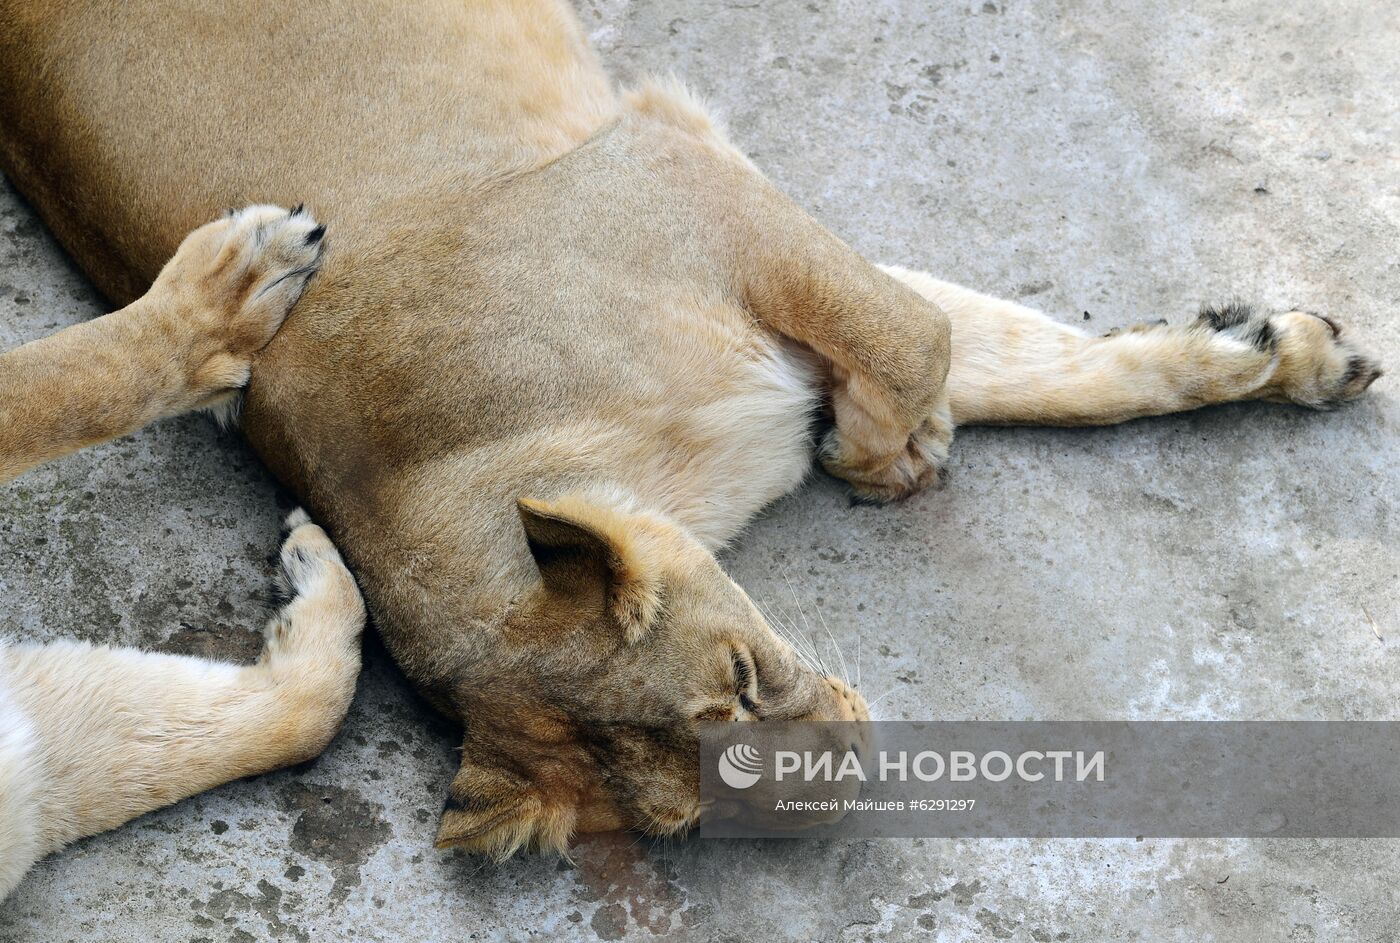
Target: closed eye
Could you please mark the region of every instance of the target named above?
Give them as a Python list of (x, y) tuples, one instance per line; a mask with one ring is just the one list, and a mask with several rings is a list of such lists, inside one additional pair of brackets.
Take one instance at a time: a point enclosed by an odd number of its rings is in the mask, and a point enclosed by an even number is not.
[(736, 693), (741, 707), (747, 712), (757, 715), (760, 704), (757, 695), (757, 671), (749, 655), (736, 649), (732, 654), (732, 662)]

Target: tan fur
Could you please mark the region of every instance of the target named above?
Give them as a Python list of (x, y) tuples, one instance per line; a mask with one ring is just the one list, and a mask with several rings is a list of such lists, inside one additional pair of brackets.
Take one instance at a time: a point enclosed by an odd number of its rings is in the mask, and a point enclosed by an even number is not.
[[(156, 3), (110, 1), (40, 4), (3, 0), (0, 39), (0, 158), (97, 285), (118, 299), (134, 296), (185, 228), (221, 202), (308, 199), (329, 217), (338, 245), (295, 314), (254, 363), (242, 428), (274, 472), (328, 523), (357, 572), (388, 648), (421, 692), (465, 726), (461, 769), (449, 789), (439, 841), (502, 854), (527, 845), (560, 847), (572, 833), (622, 825), (669, 833), (696, 818), (695, 730), (706, 719), (855, 717), (866, 710), (856, 694), (803, 662), (722, 572), (711, 553), (766, 504), (800, 482), (814, 457), (868, 498), (897, 499), (936, 483), (956, 421), (1097, 423), (1259, 394), (1315, 403), (1354, 396), (1372, 376), (1369, 361), (1354, 372), (1331, 338), (1285, 316), (1268, 356), (1247, 350), (1252, 329), (1170, 331), (1155, 339), (1089, 340), (1025, 309), (870, 265), (771, 187), (684, 89), (665, 81), (615, 95), (566, 7), (552, 0), (432, 0), (411, 4), (224, 4), (204, 10), (198, 43)], [(761, 712), (741, 711), (733, 664), (751, 654), (760, 668)]]
[(947, 311), (953, 324), (955, 343), (947, 385), (953, 420), (957, 424), (1101, 425), (1243, 399), (1286, 401), (1314, 408), (1331, 408), (1362, 393), (1381, 372), (1330, 320), (1304, 311), (1272, 315), (1236, 307), (1239, 323), (1215, 327), (1207, 316), (1185, 325), (1154, 324), (1095, 338), (1038, 312), (898, 267), (885, 266), (886, 271)]
[[(366, 616), (356, 585), (324, 532), (299, 511), (290, 517), (281, 560), (293, 598), (266, 627), (267, 646), (257, 664), (244, 666), (74, 642), (0, 645), (0, 899), (7, 895), (33, 862), (75, 840), (232, 779), (311, 759), (329, 743), (348, 709), (359, 667), (358, 638)], [(250, 358), (271, 338), (319, 262), (322, 229), (305, 213), (257, 205), (203, 227), (187, 238), (146, 295), (118, 312), (0, 355), (0, 482), (41, 461), (135, 429), (154, 418), (224, 401), (246, 381)]]

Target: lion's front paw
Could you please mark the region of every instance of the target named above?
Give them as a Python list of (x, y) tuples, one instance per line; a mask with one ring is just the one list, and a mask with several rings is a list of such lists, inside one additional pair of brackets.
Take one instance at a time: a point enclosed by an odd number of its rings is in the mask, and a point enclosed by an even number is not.
[(832, 475), (848, 482), (859, 497), (882, 503), (904, 499), (932, 487), (941, 487), (946, 479), (946, 463), (953, 431), (951, 416), (945, 407), (918, 427), (909, 438), (903, 450), (887, 456), (873, 456), (855, 446), (839, 427), (833, 427), (824, 437), (819, 452), (820, 463)]
[(325, 228), (300, 206), (290, 211), (277, 206), (256, 205), (233, 211), (191, 233), (160, 274), (148, 297), (156, 299), (160, 309), (177, 322), (173, 336), (183, 338), (188, 362), (188, 395), (195, 405), (215, 406), (223, 403), (248, 381), (253, 356), (271, 341), (321, 262), (325, 247)]
[(1342, 333), (1341, 326), (1332, 318), (1310, 312), (1292, 311), (1274, 315), (1258, 314), (1248, 305), (1231, 304), (1202, 309), (1200, 324), (1277, 355), (1278, 364), (1268, 384), (1266, 398), (1294, 403), (1316, 409), (1331, 409), (1359, 396), (1383, 373), (1379, 364)]
[(276, 206), (258, 205), (231, 212), (225, 219), (211, 224), (212, 256), (202, 274), (202, 288), (215, 308), (227, 314), (230, 352), (256, 353), (272, 338), (318, 268), (325, 250), (324, 229), (301, 205), (289, 211)]
[(253, 356), (271, 340), (320, 264), (325, 246), (325, 228), (300, 206), (290, 211), (276, 206), (258, 205), (234, 211), (192, 232), (162, 271), (147, 297), (169, 324), (169, 336), (180, 339), (189, 362), (189, 395), (206, 404), (241, 387), (247, 380)]

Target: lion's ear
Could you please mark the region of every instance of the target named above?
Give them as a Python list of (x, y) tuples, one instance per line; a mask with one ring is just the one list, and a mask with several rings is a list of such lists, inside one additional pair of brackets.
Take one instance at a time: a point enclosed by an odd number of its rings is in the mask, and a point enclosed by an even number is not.
[(551, 502), (522, 499), (517, 502), (527, 540), (547, 590), (575, 604), (602, 604), (621, 627), (629, 644), (640, 639), (660, 613), (662, 604), (662, 581), (658, 545), (645, 522), (574, 498), (566, 498)]
[(449, 788), (435, 844), (439, 848), (459, 848), (489, 855), (499, 860), (507, 858), (520, 849), (561, 850), (566, 848), (573, 829), (574, 811), (566, 806), (549, 804), (534, 784), (509, 772), (480, 765), (465, 759)]

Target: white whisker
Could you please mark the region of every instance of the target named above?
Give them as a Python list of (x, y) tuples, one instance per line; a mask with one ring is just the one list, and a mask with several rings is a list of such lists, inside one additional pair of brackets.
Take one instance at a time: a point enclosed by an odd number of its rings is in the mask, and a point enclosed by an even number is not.
[(805, 667), (815, 673), (821, 673), (820, 667), (816, 663), (812, 656), (804, 647), (803, 640), (799, 639), (798, 634), (774, 612), (769, 610), (755, 600), (755, 604), (776, 635), (788, 645), (799, 662)]
[(784, 625), (795, 648), (801, 650), (810, 666), (816, 672), (823, 673), (820, 656), (813, 641), (810, 636), (800, 630), (792, 620), (788, 620)]
[(820, 604), (816, 603), (816, 613), (836, 653), (841, 669), (843, 682), (849, 687), (851, 682), (848, 666), (843, 651), (829, 627), (824, 617)]
[(872, 710), (881, 701), (897, 690), (897, 686), (893, 686), (877, 697), (873, 699), (867, 700), (867, 709)]
[[(783, 577), (788, 586), (796, 609), (805, 629), (805, 633), (810, 643), (812, 632), (811, 625), (801, 605), (800, 600), (786, 567), (783, 567)], [(822, 664), (822, 673), (829, 675), (833, 673), (828, 670), (824, 661), (818, 656), (817, 660)], [(816, 653), (815, 644), (812, 651)]]

